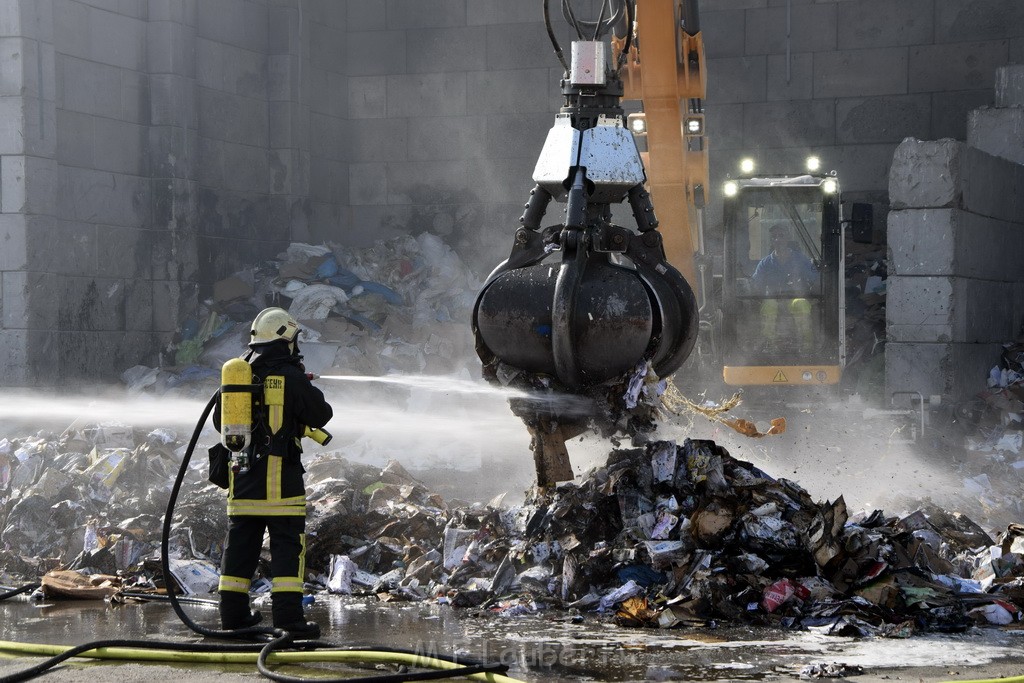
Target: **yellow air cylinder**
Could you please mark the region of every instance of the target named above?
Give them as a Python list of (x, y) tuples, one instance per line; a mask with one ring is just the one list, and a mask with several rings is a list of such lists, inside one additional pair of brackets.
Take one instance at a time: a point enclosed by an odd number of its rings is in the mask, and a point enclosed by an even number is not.
[(222, 381), (221, 392), (221, 440), (224, 446), (234, 452), (239, 452), (248, 447), (252, 432), (252, 395), (251, 388), (252, 376), (249, 364), (240, 358), (233, 358), (223, 364), (221, 376)]

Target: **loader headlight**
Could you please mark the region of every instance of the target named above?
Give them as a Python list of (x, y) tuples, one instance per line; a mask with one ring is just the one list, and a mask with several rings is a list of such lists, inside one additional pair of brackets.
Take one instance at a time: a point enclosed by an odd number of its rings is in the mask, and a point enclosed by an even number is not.
[(632, 113), (627, 116), (627, 123), (630, 130), (635, 136), (642, 136), (647, 134), (647, 128), (645, 115), (642, 111), (636, 113)]
[(741, 160), (740, 165), (741, 172), (745, 174), (750, 174), (754, 172), (755, 166), (755, 161), (751, 158), (745, 158)]
[(724, 183), (723, 190), (725, 196), (730, 197), (735, 196), (738, 192), (738, 183), (731, 180)]
[(819, 157), (815, 156), (809, 156), (806, 160), (806, 169), (812, 173), (816, 172), (820, 169), (821, 165)]
[(704, 118), (700, 115), (690, 115), (685, 118), (685, 131), (686, 135), (699, 136), (704, 134)]
[(822, 191), (826, 194), (834, 194), (838, 188), (838, 184), (836, 180), (831, 178), (828, 178), (821, 183)]

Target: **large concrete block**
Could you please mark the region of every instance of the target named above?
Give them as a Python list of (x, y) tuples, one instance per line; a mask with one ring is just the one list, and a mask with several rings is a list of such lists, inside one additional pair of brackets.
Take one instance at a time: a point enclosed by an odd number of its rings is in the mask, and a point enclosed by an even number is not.
[(981, 279), (957, 277), (892, 276), (888, 278), (886, 303), (887, 319), (887, 339), (896, 342), (934, 342), (1001, 343), (1016, 336), (1019, 322), (1012, 318), (1014, 284)]
[(166, 73), (173, 73), (191, 78), (195, 76), (196, 55), (195, 50), (195, 30), (177, 22), (164, 21), (146, 23), (146, 71), (151, 74)]
[(347, 203), (349, 191), (349, 166), (347, 162), (324, 158), (316, 156), (310, 159), (309, 190), (310, 198), (314, 201), (324, 203)]
[[(29, 223), (30, 237), (27, 247), (27, 262), (30, 270), (70, 276), (93, 276), (101, 266), (101, 259), (96, 237), (97, 233), (97, 226), (89, 223), (64, 221), (48, 217), (34, 217)], [(103, 263), (101, 267), (106, 267), (108, 263)]]
[(767, 80), (766, 97), (767, 101), (790, 100), (808, 100), (813, 98), (813, 55), (808, 53), (801, 53), (788, 56), (784, 55), (767, 55)]
[(547, 112), (522, 115), (492, 115), (485, 117), (484, 146), (482, 153), (473, 153), (468, 156), (480, 156), (488, 158), (503, 159), (524, 157), (536, 161), (555, 117)]
[(1020, 26), (1024, 26), (1024, 6), (1016, 0), (945, 0), (935, 4), (935, 43), (959, 43), (965, 41), (975, 41), (992, 40), (1021, 36)]
[(815, 148), (813, 151), (821, 156), (824, 165), (831, 170), (835, 170), (839, 173), (841, 187), (850, 190), (885, 193), (888, 189), (889, 173), (893, 157), (893, 145), (884, 143), (876, 144), (843, 145), (832, 148), (828, 147)]
[(25, 156), (2, 156), (0, 162), (0, 209), (4, 213), (18, 213), (50, 215), (55, 208), (57, 193), (57, 162), (53, 159)]
[(407, 65), (405, 32), (401, 31), (367, 31), (365, 32), (351, 32), (347, 34), (346, 51), (346, 61), (349, 76), (361, 76), (399, 74), (408, 73)]
[(348, 77), (348, 96), (349, 118), (355, 119), (372, 118), (381, 118), (387, 115), (387, 78), (383, 76)]
[(727, 104), (707, 103), (705, 109), (707, 134), (709, 149), (715, 150), (716, 153), (723, 150), (740, 149), (744, 148), (744, 141), (743, 136), (744, 104)]
[(1006, 63), (1008, 47), (1007, 41), (988, 41), (971, 43), (958, 43), (954, 48), (948, 45), (924, 45), (909, 48), (908, 81), (909, 92), (935, 92), (964, 90), (993, 87), (996, 69)]
[(897, 143), (907, 137), (929, 139), (931, 112), (931, 99), (927, 94), (840, 99), (837, 103), (837, 143), (844, 144), (889, 142)]
[(218, 187), (222, 186), (224, 174), (224, 155), (223, 150), (224, 142), (200, 135), (197, 148), (198, 156), (195, 166), (196, 172), (196, 180), (199, 184), (210, 187)]
[(101, 11), (93, 9), (89, 13), (90, 49), (89, 58), (100, 63), (143, 72), (146, 67), (146, 23), (138, 19), (111, 12)]
[(19, 96), (30, 93), (38, 97), (38, 86), (39, 82), (35, 60), (37, 56), (36, 43), (17, 37), (0, 37), (0, 97)]
[(227, 92), (250, 98), (267, 98), (267, 93), (267, 55), (229, 46), (222, 50), (224, 87)]
[(130, 289), (138, 283), (149, 280), (153, 274), (152, 252), (157, 233), (153, 231), (132, 227), (104, 226), (100, 225), (95, 227), (95, 243), (100, 263), (100, 271), (104, 276), (126, 278), (126, 285)]
[(302, 60), (298, 55), (286, 54), (276, 54), (268, 56), (266, 61), (267, 69), (267, 84), (266, 97), (272, 101), (299, 101), (300, 95)]
[(202, 88), (201, 87), (197, 92), (198, 127), (200, 135), (228, 141), (264, 147), (268, 145), (267, 116), (267, 102)]
[(309, 129), (310, 113), (306, 107), (293, 101), (281, 101), (268, 103), (269, 146), (273, 149), (288, 148), (308, 148), (310, 140)]
[(24, 270), (27, 266), (27, 240), (28, 224), (27, 217), (22, 214), (1, 214), (0, 219), (0, 272), (9, 271)]
[[(347, 52), (346, 45), (349, 35), (344, 29), (318, 24), (314, 24), (310, 26), (308, 39), (310, 48), (310, 62), (314, 65), (332, 71), (343, 73), (347, 71)], [(291, 54), (300, 54), (302, 49), (298, 49)]]
[(370, 162), (366, 163), (350, 163), (348, 172), (349, 184), (348, 196), (350, 204), (354, 206), (382, 205), (387, 203), (388, 187), (386, 164), (381, 162)]
[(388, 117), (413, 117), (428, 112), (435, 116), (467, 114), (467, 73), (442, 73), (437, 74), (406, 75), (388, 76), (386, 83), (386, 113)]
[(2, 329), (0, 333), (0, 343), (6, 351), (0, 357), (0, 387), (37, 387), (38, 379), (29, 373), (28, 352), (28, 338), (30, 334), (23, 330), (10, 330)]
[(745, 104), (744, 109), (743, 140), (747, 148), (764, 147), (770, 148), (785, 147), (821, 146), (833, 144), (835, 139), (835, 103), (829, 100), (814, 100), (810, 101), (759, 103)]
[(890, 250), (890, 275), (917, 275), (960, 276), (1010, 282), (1018, 280), (1021, 275), (1020, 265), (1024, 260), (1024, 241), (1019, 238), (1020, 224), (1005, 222), (956, 209), (902, 209), (888, 213), (888, 242)]
[[(529, 193), (534, 185), (532, 175), (536, 159), (521, 157), (506, 159), (493, 159), (481, 158), (468, 160), (467, 164), (469, 181), (464, 188), (464, 194), (476, 202), (520, 203), (520, 212), (513, 218), (517, 221), (522, 212), (522, 206), (529, 197)], [(561, 215), (564, 205), (553, 202), (548, 206), (547, 219)]]
[(331, 71), (327, 72), (327, 88), (326, 93), (324, 93), (327, 105), (326, 111), (330, 116), (346, 119), (348, 118), (349, 76)]
[(58, 96), (57, 106), (68, 110), (112, 118), (120, 118), (122, 114), (122, 69), (63, 55), (58, 55), (57, 66), (61, 73), (61, 86)]
[(347, 16), (346, 29), (353, 32), (384, 30), (387, 26), (387, 9), (386, 0), (337, 0), (338, 3), (347, 2)]
[(715, 74), (714, 78), (707, 82), (707, 92), (708, 100), (722, 104), (742, 102), (762, 102), (766, 100), (767, 84), (767, 61), (764, 55), (732, 58), (719, 58), (709, 62), (708, 69)]
[[(310, 116), (310, 139), (314, 141), (314, 145), (317, 150), (318, 155), (338, 160), (345, 160), (349, 158), (350, 150), (350, 139), (354, 137), (347, 127), (345, 120), (313, 112)], [(404, 121), (397, 121), (396, 124), (400, 124), (404, 127)]]
[[(464, 68), (470, 70), (476, 70), (484, 68), (491, 70), (534, 68), (547, 68), (558, 63), (546, 31), (537, 23), (509, 24), (486, 27), (486, 62), (476, 61), (466, 61)], [(570, 45), (563, 45), (563, 49), (569, 55)]]
[(933, 208), (952, 207), (1010, 222), (1024, 222), (1024, 167), (951, 140), (924, 142), (908, 138), (897, 147), (890, 176), (890, 197), (893, 208)]
[[(125, 308), (124, 323), (126, 332), (151, 332), (153, 328), (153, 285), (151, 281), (145, 280), (134, 280), (130, 279), (125, 281), (124, 310)], [(146, 355), (151, 357), (152, 349), (146, 351)]]
[[(89, 59), (91, 55), (91, 27), (90, 14), (92, 10), (86, 5), (76, 0), (54, 0), (53, 26), (54, 40), (59, 45), (62, 54), (83, 59)], [(6, 35), (21, 35), (21, 21), (14, 34), (4, 32)], [(4, 6), (15, 6), (25, 4), (20, 2), (7, 2)]]
[(889, 342), (886, 347), (886, 392), (905, 391), (920, 391), (926, 398), (932, 395), (942, 396), (944, 401), (959, 401), (973, 397), (985, 388), (989, 369), (998, 363), (1002, 348), (1000, 344), (924, 343), (899, 343)]
[[(94, 122), (95, 148), (95, 169), (140, 176), (148, 171), (147, 157), (147, 145), (151, 139), (149, 132), (153, 129), (130, 123), (97, 117)], [(186, 152), (183, 145), (177, 151), (181, 153)]]
[(970, 112), (977, 108), (985, 106), (991, 106), (993, 101), (993, 92), (989, 89), (952, 92), (931, 93), (932, 104), (931, 139), (953, 138), (959, 140), (966, 140), (967, 130), (967, 122)]
[(1024, 165), (1024, 107), (1009, 107), (1011, 108), (977, 109), (970, 112), (967, 125), (967, 144), (982, 151)]
[(418, 30), (426, 28), (460, 26), (466, 25), (467, 3), (472, 0), (387, 0), (387, 24), (389, 29), (405, 29)]
[(53, 101), (40, 100), (34, 97), (22, 97), (24, 118), (21, 122), (25, 153), (32, 156), (53, 157), (56, 153), (57, 142), (56, 137), (56, 113), (57, 109)]
[(421, 204), (434, 203), (447, 196), (449, 202), (464, 197), (468, 181), (466, 162), (461, 160), (417, 162), (394, 162), (386, 164), (388, 199), (388, 204)]
[(349, 132), (347, 149), (349, 159), (354, 162), (385, 161), (399, 161), (408, 159), (408, 122), (403, 118), (390, 119), (367, 119), (350, 122), (348, 126)]
[(552, 112), (555, 107), (544, 86), (549, 73), (549, 69), (522, 69), (517, 70), (490, 72), (470, 72), (466, 74), (466, 113), (475, 114), (490, 114)]
[(197, 3), (197, 35), (258, 53), (266, 55), (269, 42), (268, 12), (266, 5), (243, 0), (220, 0), (216, 2), (201, 1)]
[[(481, 116), (465, 116), (461, 117), (423, 117), (408, 119), (408, 132), (407, 155), (410, 160), (453, 159), (477, 157), (484, 155), (485, 141), (486, 118)], [(520, 144), (527, 147), (526, 140), (521, 140)]]
[(816, 54), (814, 60), (814, 97), (821, 98), (902, 94), (907, 93), (907, 48), (896, 47), (865, 50), (844, 50)]
[(29, 314), (29, 297), (30, 293), (28, 273), (24, 271), (9, 271), (0, 273), (0, 292), (2, 296), (0, 327), (5, 330), (19, 329), (23, 330), (30, 327)]
[[(310, 194), (310, 156), (307, 151), (296, 149), (275, 149), (267, 151), (267, 159), (269, 167), (269, 189), (272, 194), (291, 197), (300, 196), (304, 197)], [(345, 200), (343, 195), (338, 195), (335, 200), (340, 202)], [(275, 204), (274, 208), (280, 210), (281, 204)], [(286, 223), (290, 222), (290, 217), (285, 219)]]
[(197, 128), (199, 111), (196, 105), (196, 90), (193, 86), (191, 79), (175, 74), (157, 74), (149, 77), (150, 106), (149, 123), (155, 126), (173, 126), (181, 128)]
[[(332, 203), (324, 203), (312, 202), (308, 226), (310, 241), (317, 243), (327, 242), (340, 243), (344, 241), (345, 237), (351, 230), (351, 208)], [(381, 239), (378, 234), (374, 239)]]
[(194, 130), (166, 126), (141, 129), (147, 142), (143, 156), (148, 165), (148, 176), (155, 178), (194, 178), (198, 156), (198, 133)]
[(701, 9), (701, 30), (705, 46), (705, 54), (708, 59), (712, 59), (728, 57), (742, 57), (745, 53), (745, 32), (744, 25), (746, 13), (742, 10), (707, 10)]
[(221, 54), (227, 49), (226, 45), (198, 36), (194, 41), (195, 50), (196, 72), (195, 76), (197, 85), (216, 90), (224, 90), (224, 61)]
[(145, 224), (149, 216), (150, 189), (147, 179), (89, 169), (58, 167), (58, 216), (71, 221), (88, 221), (113, 225), (132, 226)]
[(268, 150), (263, 147), (258, 147), (250, 145), (229, 143), (224, 146), (225, 175), (224, 182), (224, 188), (239, 192), (253, 192), (262, 193), (268, 191), (269, 185)]
[(540, 23), (540, 14), (536, 5), (528, 0), (473, 0), (467, 3), (466, 13), (467, 24), (471, 26), (522, 23)]
[[(270, 27), (268, 35), (268, 55), (293, 54), (300, 55), (302, 32), (306, 28), (300, 25), (301, 12), (299, 7), (293, 6), (269, 6), (268, 11), (268, 23)], [(324, 26), (325, 8), (338, 7), (344, 3), (334, 3), (318, 3), (314, 4), (307, 19), (311, 37), (318, 35), (313, 27)]]
[(935, 11), (933, 0), (905, 0), (895, 3), (888, 0), (861, 0), (857, 2), (838, 2), (838, 46), (840, 50), (916, 45), (931, 43), (933, 39), (933, 24)]
[(148, 17), (151, 22), (162, 22), (164, 21), (184, 24), (186, 19), (184, 0), (148, 0)]
[(995, 106), (1000, 107), (1017, 107), (1024, 106), (1024, 64), (1008, 64), (997, 69), (995, 79)]
[(713, 5), (717, 9), (728, 10), (751, 9), (758, 9), (768, 7), (770, 3), (766, 0), (719, 0)]
[(185, 283), (175, 280), (152, 281), (153, 300), (152, 321), (153, 331), (160, 333), (172, 333), (178, 331), (186, 318), (188, 313), (195, 310), (197, 302), (197, 294), (198, 287), (193, 283)]
[(484, 27), (454, 27), (425, 29), (409, 33), (406, 42), (407, 65), (409, 73), (423, 73), (472, 70), (485, 68), (488, 51), (488, 29)]
[(787, 48), (796, 52), (826, 52), (837, 49), (837, 7), (833, 4), (799, 5), (791, 9), (783, 7), (779, 8), (752, 9), (747, 11), (745, 24), (746, 40), (746, 53), (750, 55), (787, 53)]

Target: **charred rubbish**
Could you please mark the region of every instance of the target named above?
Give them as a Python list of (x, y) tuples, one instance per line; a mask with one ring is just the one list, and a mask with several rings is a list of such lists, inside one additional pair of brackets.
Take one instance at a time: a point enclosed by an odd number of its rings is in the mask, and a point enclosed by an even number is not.
[[(472, 504), (440, 498), (395, 461), (383, 468), (351, 462), (334, 453), (323, 453), (308, 466), (310, 515), (306, 591), (373, 596), (383, 602), (428, 601), (482, 613), (511, 616), (551, 609), (595, 616), (627, 626), (672, 628), (728, 622), (811, 629), (830, 634), (908, 636), (918, 632), (961, 630), (973, 624), (1011, 624), (1022, 619), (1018, 605), (1024, 598), (1024, 530), (1013, 524), (994, 539), (966, 516), (929, 507), (896, 517), (877, 511), (849, 514), (843, 500), (817, 502), (795, 482), (774, 477), (710, 441), (687, 440), (680, 444), (664, 440), (610, 452), (607, 464), (541, 495), (535, 490), (523, 505)], [(0, 442), (7, 466), (0, 480), (0, 576), (6, 584), (42, 578), (44, 595), (118, 599), (167, 589), (158, 567), (159, 505), (184, 448), (172, 434), (103, 426), (49, 438), (43, 436)], [(175, 520), (171, 546), (173, 589), (196, 596), (216, 591), (225, 522), (221, 490), (206, 482), (204, 466), (191, 469)], [(251, 590), (269, 594), (269, 563), (262, 561)], [(36, 467), (40, 452), (56, 467)]]

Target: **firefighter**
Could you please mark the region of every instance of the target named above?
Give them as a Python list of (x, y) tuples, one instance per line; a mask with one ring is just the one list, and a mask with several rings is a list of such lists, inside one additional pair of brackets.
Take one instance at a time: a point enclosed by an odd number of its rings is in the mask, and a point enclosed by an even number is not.
[[(322, 428), (334, 414), (320, 390), (313, 386), (302, 364), (297, 342), (299, 327), (295, 320), (282, 308), (266, 308), (252, 322), (248, 352), (242, 357), (250, 364), (253, 387), (251, 438), (232, 469), (228, 484), (229, 527), (219, 583), (221, 625), (226, 631), (257, 625), (263, 616), (250, 610), (249, 589), (260, 555), (265, 531), (269, 531), (271, 556), (273, 625), (303, 639), (319, 639), (319, 625), (305, 621), (302, 604), (306, 546), (305, 527), (306, 505), (300, 439), (306, 428)], [(215, 428), (222, 430), (220, 404), (214, 414)]]

